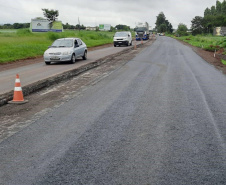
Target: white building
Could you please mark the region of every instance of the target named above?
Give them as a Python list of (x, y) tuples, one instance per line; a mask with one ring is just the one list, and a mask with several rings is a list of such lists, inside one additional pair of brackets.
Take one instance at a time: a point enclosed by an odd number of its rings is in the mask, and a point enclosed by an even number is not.
[(92, 27), (89, 26), (85, 28), (87, 29), (85, 30), (96, 31), (97, 28), (96, 27)]

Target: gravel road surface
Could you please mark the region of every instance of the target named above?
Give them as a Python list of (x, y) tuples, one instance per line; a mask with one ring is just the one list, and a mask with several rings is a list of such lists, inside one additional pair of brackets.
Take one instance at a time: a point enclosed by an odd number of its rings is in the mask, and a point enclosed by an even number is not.
[(188, 47), (171, 38), (159, 37), (153, 44), (145, 49), (129, 62), (105, 78), (87, 88), (79, 95), (46, 114), (24, 129), (0, 143), (0, 184), (20, 185), (29, 184), (71, 184), (98, 185), (102, 184), (111, 185), (180, 185), (203, 184), (207, 185), (220, 184), (226, 184), (226, 87), (226, 76), (212, 66), (207, 63)]

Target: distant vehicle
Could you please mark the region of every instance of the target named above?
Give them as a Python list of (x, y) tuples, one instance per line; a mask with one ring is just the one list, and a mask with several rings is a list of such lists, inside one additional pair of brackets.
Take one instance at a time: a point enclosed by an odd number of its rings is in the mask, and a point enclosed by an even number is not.
[(138, 23), (135, 29), (136, 35), (136, 40), (138, 41), (142, 39), (143, 40), (148, 40), (149, 38), (149, 33), (150, 35), (149, 30), (149, 25), (146, 21), (143, 25), (143, 23)]
[(159, 36), (165, 36), (165, 33), (159, 33)]
[(52, 45), (44, 52), (44, 60), (46, 64), (47, 65), (48, 65), (52, 62), (66, 62), (70, 61), (71, 63), (75, 63), (75, 60), (80, 57), (82, 57), (85, 61), (87, 58), (87, 47), (86, 45), (81, 39), (77, 38), (62, 38), (54, 41)]
[(115, 33), (113, 41), (114, 41), (114, 47), (116, 47), (118, 45), (124, 45), (129, 46), (127, 45), (132, 45), (132, 36), (131, 32), (127, 31), (123, 31), (125, 32), (117, 32)]

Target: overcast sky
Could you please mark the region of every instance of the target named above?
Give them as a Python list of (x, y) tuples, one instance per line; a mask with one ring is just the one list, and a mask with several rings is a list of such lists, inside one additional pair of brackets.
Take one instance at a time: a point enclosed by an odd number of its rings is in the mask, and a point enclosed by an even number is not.
[(86, 26), (97, 26), (100, 24), (110, 24), (114, 26), (118, 24), (124, 24), (134, 28), (137, 22), (148, 22), (151, 27), (155, 27), (156, 17), (162, 11), (175, 29), (179, 23), (184, 23), (190, 28), (192, 19), (196, 16), (203, 16), (204, 10), (208, 7), (210, 7), (216, 4), (216, 0), (0, 0), (0, 24), (13, 23), (23, 23), (30, 22), (32, 18), (39, 17), (43, 17), (43, 13), (42, 8), (46, 8), (50, 9), (59, 10), (59, 15), (58, 20), (61, 20), (64, 24), (68, 23), (74, 25), (78, 24), (78, 16), (80, 20), (80, 23)]

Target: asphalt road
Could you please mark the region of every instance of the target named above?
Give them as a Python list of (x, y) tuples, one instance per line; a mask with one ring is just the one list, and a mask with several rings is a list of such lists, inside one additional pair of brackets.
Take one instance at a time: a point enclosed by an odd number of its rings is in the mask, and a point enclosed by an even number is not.
[[(28, 85), (41, 80), (63, 73), (63, 72), (78, 68), (87, 64), (95, 61), (99, 59), (110, 55), (115, 54), (128, 48), (133, 46), (126, 47), (126, 46), (117, 47), (113, 47), (113, 44), (112, 47), (108, 47), (101, 49), (90, 51), (88, 49), (88, 56), (87, 60), (80, 59), (76, 59), (76, 63), (75, 64), (65, 63), (51, 63), (53, 64), (47, 66), (44, 62), (44, 60), (40, 58), (40, 62), (33, 64), (19, 67), (8, 70), (2, 71), (0, 73), (0, 95), (11, 91), (14, 89), (16, 74), (20, 74), (21, 85), (23, 86)], [(138, 42), (134, 41), (133, 44), (138, 43), (136, 44), (140, 44), (139, 40)]]
[(194, 184), (201, 185), (226, 184), (226, 77), (212, 66), (208, 64), (189, 48), (170, 38), (164, 37), (158, 37), (154, 44), (146, 49), (131, 61), (94, 85), (89, 87), (80, 95), (50, 112), (21, 131), (0, 143), (0, 184), (22, 185), (27, 184), (71, 184), (98, 185), (102, 184), (111, 185), (159, 185), (189, 185)]

